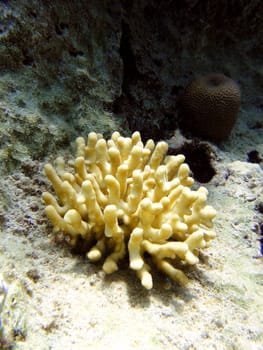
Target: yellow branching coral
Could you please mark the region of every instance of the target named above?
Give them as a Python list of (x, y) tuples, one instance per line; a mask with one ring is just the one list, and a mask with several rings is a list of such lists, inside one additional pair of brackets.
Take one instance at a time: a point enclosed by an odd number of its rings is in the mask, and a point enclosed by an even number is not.
[(144, 288), (151, 289), (153, 284), (149, 265), (145, 262), (152, 259), (157, 267), (174, 280), (182, 284), (187, 283), (187, 277), (176, 265), (176, 261), (191, 265), (198, 263), (198, 249), (208, 247), (215, 234), (212, 230), (212, 221), (216, 213), (213, 207), (206, 205), (208, 191), (202, 186), (197, 190), (190, 190), (194, 182), (189, 175), (190, 171), (183, 155), (167, 156), (168, 144), (160, 141), (156, 145), (149, 139), (144, 146), (139, 132), (134, 132), (131, 138), (122, 137), (118, 132), (114, 132), (108, 142), (99, 134), (93, 132), (88, 135), (87, 143), (83, 137), (76, 139), (77, 155), (75, 161), (68, 164), (72, 171), (67, 171), (63, 158), (57, 158), (55, 169), (50, 163), (45, 166), (45, 174), (51, 182), (56, 193), (56, 198), (48, 192), (43, 193), (43, 199), (46, 205), (46, 214), (52, 222), (56, 232), (61, 232), (70, 237), (70, 243), (74, 246), (81, 236), (89, 248), (87, 258), (93, 262), (105, 257), (103, 269), (107, 274), (117, 270), (119, 261), (129, 254), (130, 269), (135, 270)]

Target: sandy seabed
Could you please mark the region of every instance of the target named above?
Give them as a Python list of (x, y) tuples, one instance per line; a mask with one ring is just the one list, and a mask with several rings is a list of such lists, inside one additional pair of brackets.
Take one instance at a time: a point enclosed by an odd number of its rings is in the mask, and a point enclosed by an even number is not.
[[(262, 111), (255, 109), (241, 111), (237, 125), (229, 140), (219, 146), (211, 145), (216, 154), (215, 166), (217, 173), (206, 186), (209, 191), (208, 203), (218, 209), (214, 227), (217, 235), (210, 248), (200, 254), (200, 264), (185, 271), (190, 279), (188, 287), (181, 287), (161, 276), (157, 270), (153, 272), (154, 288), (147, 292), (125, 262), (118, 271), (108, 277), (101, 271), (101, 263), (91, 264), (82, 257), (71, 253), (67, 245), (54, 242), (51, 233), (51, 226), (44, 215), (41, 194), (49, 185), (43, 174), (43, 163), (36, 161), (29, 162), (18, 171), (1, 178), (0, 191), (2, 205), (0, 221), (1, 225), (0, 258), (2, 285), (0, 303), (6, 288), (7, 295), (2, 307), (2, 332), (6, 339), (3, 348), (42, 350), (99, 349), (201, 349), (263, 349), (263, 264), (259, 239), (262, 235), (262, 215), (260, 211), (263, 201), (263, 172), (260, 164), (246, 161), (248, 152), (256, 150), (263, 155), (263, 129), (254, 127), (262, 117)], [(176, 137), (169, 142), (176, 143)]]

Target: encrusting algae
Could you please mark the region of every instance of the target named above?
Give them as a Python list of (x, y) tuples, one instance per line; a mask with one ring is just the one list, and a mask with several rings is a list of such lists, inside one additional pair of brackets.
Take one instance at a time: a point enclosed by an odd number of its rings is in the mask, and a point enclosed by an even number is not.
[(119, 132), (114, 132), (109, 140), (105, 140), (102, 135), (91, 131), (86, 142), (81, 136), (76, 140), (77, 152), (75, 161), (67, 163), (71, 171), (66, 170), (64, 158), (57, 158), (55, 168), (50, 164), (45, 165), (45, 174), (51, 182), (56, 193), (56, 198), (49, 192), (42, 193), (46, 207), (45, 212), (53, 224), (56, 231), (70, 237), (70, 243), (73, 247), (81, 236), (89, 248), (86, 255), (89, 260), (96, 261), (104, 257), (103, 271), (108, 274), (118, 270), (118, 264), (128, 253), (130, 268), (136, 271), (142, 285), (147, 289), (152, 289), (153, 283), (149, 261), (152, 259), (156, 266), (172, 279), (184, 285), (188, 280), (184, 273), (174, 265), (176, 261), (192, 265), (198, 263), (198, 249), (208, 248), (211, 239), (215, 238), (212, 221), (216, 214), (215, 208), (206, 204), (208, 192), (206, 188), (200, 187), (196, 190), (191, 190), (194, 180), (189, 176), (190, 170), (183, 155), (167, 156), (168, 144), (162, 141), (155, 144), (153, 140), (148, 140), (144, 146), (139, 132), (134, 132), (130, 138), (121, 136)]

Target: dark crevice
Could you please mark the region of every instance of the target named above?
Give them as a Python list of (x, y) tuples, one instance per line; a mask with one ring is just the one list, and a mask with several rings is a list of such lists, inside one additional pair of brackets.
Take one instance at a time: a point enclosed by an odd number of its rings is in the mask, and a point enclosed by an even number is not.
[[(132, 49), (130, 29), (128, 24), (123, 21), (122, 24), (122, 36), (120, 42), (120, 53), (123, 63), (123, 69), (122, 92), (120, 96), (116, 98), (110, 107), (112, 112), (122, 119), (126, 129), (128, 127), (131, 132), (140, 131), (143, 141), (151, 138), (157, 141), (172, 133), (175, 128), (176, 119), (174, 110), (164, 108), (160, 106), (156, 108), (144, 108), (145, 102), (146, 100), (158, 102), (161, 97), (159, 92), (161, 88), (160, 83), (155, 77), (147, 77), (142, 75), (137, 68), (135, 55)], [(145, 95), (136, 94), (137, 90), (144, 91)], [(163, 62), (159, 62), (161, 66)]]
[(202, 183), (206, 183), (210, 181), (216, 173), (213, 163), (215, 155), (208, 143), (195, 140), (190, 142), (185, 142), (182, 146), (175, 149), (170, 147), (167, 153), (171, 155), (182, 154), (185, 156), (185, 161), (189, 166), (193, 174), (194, 179)]
[(253, 150), (247, 153), (247, 161), (251, 163), (258, 163), (258, 164), (262, 162), (263, 160), (263, 158), (262, 158), (257, 150)]
[(68, 51), (71, 57), (72, 55), (72, 57), (83, 56), (84, 54), (84, 52), (75, 48), (73, 47), (74, 46), (70, 47)]
[(58, 24), (55, 24), (55, 30), (58, 35), (63, 35), (65, 30), (69, 28), (68, 24), (62, 22)]
[(129, 87), (131, 83), (132, 82), (137, 80), (139, 76), (139, 73), (136, 66), (136, 59), (131, 46), (131, 38), (129, 25), (123, 21), (122, 24), (122, 34), (120, 42), (120, 55), (122, 59), (123, 63), (123, 71), (122, 92), (125, 93), (129, 93)]
[(23, 62), (24, 65), (28, 66), (33, 65), (34, 61), (34, 58), (26, 51), (28, 50), (22, 50), (24, 58), (22, 62)]

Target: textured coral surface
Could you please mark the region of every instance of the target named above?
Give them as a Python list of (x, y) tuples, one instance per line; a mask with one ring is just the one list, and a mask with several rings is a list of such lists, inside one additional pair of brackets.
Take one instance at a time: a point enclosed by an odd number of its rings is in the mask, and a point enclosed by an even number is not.
[(224, 75), (215, 73), (202, 76), (194, 80), (187, 86), (181, 99), (182, 111), (181, 121), (182, 125), (186, 130), (190, 131), (193, 136), (198, 136), (218, 142), (222, 141), (228, 137), (235, 124), (240, 106), (240, 89), (236, 82)]

